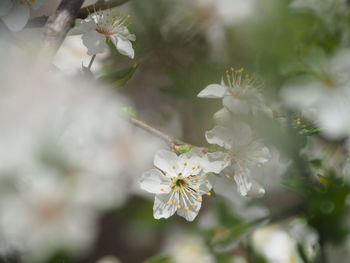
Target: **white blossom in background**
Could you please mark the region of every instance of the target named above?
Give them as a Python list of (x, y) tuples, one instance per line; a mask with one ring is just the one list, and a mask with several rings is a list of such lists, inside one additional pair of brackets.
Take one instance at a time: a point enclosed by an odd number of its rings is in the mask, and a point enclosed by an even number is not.
[[(30, 53), (18, 49), (0, 38), (1, 51), (0, 74), (2, 81), (0, 89), (0, 183), (0, 254), (16, 252), (26, 260), (37, 262), (57, 249), (67, 248), (73, 253), (83, 253), (94, 240), (98, 216), (106, 210), (123, 205), (130, 193), (128, 186), (132, 184), (132, 179), (123, 172), (129, 167), (138, 163), (132, 157), (125, 158), (129, 147), (138, 148), (139, 152), (138, 158), (144, 159), (143, 153), (147, 156), (149, 151), (132, 139), (130, 127), (121, 116), (122, 108), (126, 102), (110, 90), (82, 80), (65, 78), (33, 63), (34, 59), (30, 57), (23, 58), (19, 55)], [(133, 140), (133, 145), (128, 145)]]
[(286, 230), (279, 226), (273, 225), (256, 230), (252, 235), (252, 243), (255, 251), (262, 255), (269, 263), (302, 263), (303, 261), (300, 257), (297, 250), (296, 242)]
[[(74, 75), (82, 71), (82, 66), (86, 67), (89, 63), (90, 57), (87, 53), (87, 48), (81, 44), (81, 40), (80, 36), (67, 36), (55, 56), (53, 63), (60, 71), (68, 75)], [(95, 73), (101, 72), (103, 59), (107, 58), (110, 52), (107, 52), (102, 55), (96, 57), (92, 66), (91, 71)]]
[(127, 26), (129, 25), (127, 21), (130, 16), (122, 15), (117, 15), (116, 11), (111, 9), (102, 11), (100, 10), (95, 12), (84, 20), (78, 19), (75, 27), (69, 32), (72, 34), (82, 34), (83, 44), (87, 47), (89, 55), (93, 55), (106, 52), (108, 48), (106, 41), (110, 40), (121, 54), (134, 59), (134, 52), (131, 41), (135, 41), (137, 37), (133, 34), (130, 34)]
[(46, 0), (0, 0), (0, 20), (12, 31), (19, 31), (23, 29), (27, 23), (30, 17), (30, 10), (39, 8)]
[(264, 188), (253, 178), (252, 170), (256, 168), (260, 168), (271, 159), (270, 150), (259, 141), (253, 139), (250, 127), (244, 123), (236, 122), (232, 128), (229, 128), (221, 126), (216, 126), (211, 130), (206, 132), (206, 138), (209, 143), (218, 145), (222, 147), (226, 150), (222, 155), (223, 160), (231, 165), (225, 170), (229, 169), (228, 174), (233, 173), (233, 176), (238, 188), (238, 191), (244, 196), (262, 196), (265, 192)]
[(169, 257), (172, 263), (215, 263), (216, 261), (215, 257), (210, 253), (209, 249), (202, 238), (200, 236), (193, 234), (186, 234), (180, 233), (177, 230), (173, 235), (169, 235), (168, 241), (166, 239), (166, 248), (165, 246), (164, 251)]
[(311, 261), (315, 260), (316, 256), (319, 251), (319, 236), (317, 232), (317, 231), (310, 227), (304, 219), (294, 219), (288, 226), (288, 231), (290, 234), (303, 249), (305, 254), (309, 261)]
[[(198, 94), (198, 97), (203, 98), (222, 98), (223, 103), (224, 107), (232, 113), (237, 115), (244, 114), (252, 113), (253, 114), (259, 111), (266, 111), (266, 107), (263, 101), (263, 97), (259, 90), (263, 87), (255, 79), (250, 77), (248, 74), (244, 74), (243, 68), (237, 69), (232, 68), (226, 71), (226, 82), (223, 78), (220, 84), (210, 84), (203, 90)], [(215, 118), (227, 118), (227, 113), (224, 109), (216, 113), (223, 116), (218, 116)]]
[(290, 108), (299, 110), (308, 118), (316, 122), (323, 134), (332, 139), (337, 139), (345, 137), (350, 134), (350, 79), (349, 75), (350, 69), (350, 54), (349, 50), (340, 50), (329, 59), (310, 66), (312, 75), (307, 78), (301, 79), (287, 85), (282, 89), (281, 94), (282, 98)]
[(212, 161), (199, 155), (197, 150), (192, 150), (187, 153), (179, 155), (179, 156), (172, 152), (164, 150), (161, 150), (156, 153), (154, 160), (154, 164), (157, 169), (153, 169), (143, 174), (140, 184), (142, 189), (151, 193), (156, 194), (153, 209), (155, 219), (166, 218), (172, 216), (175, 212), (189, 221), (193, 221), (200, 209), (202, 201), (202, 195), (206, 194), (210, 195), (210, 191), (212, 187), (207, 177), (209, 172), (220, 172), (222, 165), (222, 161)]

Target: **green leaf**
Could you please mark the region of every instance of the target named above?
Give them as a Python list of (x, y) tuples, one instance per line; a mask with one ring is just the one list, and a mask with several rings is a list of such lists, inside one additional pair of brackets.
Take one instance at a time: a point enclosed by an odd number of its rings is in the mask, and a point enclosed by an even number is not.
[(156, 255), (144, 261), (143, 263), (169, 263), (171, 262), (169, 257), (165, 255)]
[(100, 77), (99, 80), (109, 83), (114, 87), (118, 88), (124, 86), (131, 78), (134, 74), (139, 65), (138, 63), (134, 63), (133, 65), (124, 69), (120, 71), (111, 71)]
[(126, 106), (128, 107), (123, 107), (122, 110), (122, 112), (126, 114), (127, 116), (131, 118), (136, 119), (138, 114), (137, 113), (136, 109), (130, 106)]

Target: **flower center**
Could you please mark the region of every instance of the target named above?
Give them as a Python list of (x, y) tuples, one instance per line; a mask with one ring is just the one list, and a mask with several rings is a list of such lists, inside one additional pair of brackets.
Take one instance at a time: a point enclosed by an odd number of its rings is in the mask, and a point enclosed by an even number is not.
[[(174, 178), (172, 182), (173, 188), (172, 186), (174, 192), (181, 191), (182, 189), (186, 189), (189, 184), (188, 185), (187, 179), (186, 179), (182, 177), (177, 177), (179, 178)], [(180, 173), (179, 175), (181, 175)]]

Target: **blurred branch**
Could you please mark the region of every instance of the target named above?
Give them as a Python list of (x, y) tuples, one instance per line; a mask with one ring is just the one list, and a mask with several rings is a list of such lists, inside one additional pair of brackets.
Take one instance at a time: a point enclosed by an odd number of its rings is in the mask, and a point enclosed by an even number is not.
[[(93, 13), (97, 10), (104, 10), (118, 6), (119, 6), (127, 2), (129, 0), (112, 0), (108, 1), (102, 0), (98, 0), (95, 4), (84, 7), (79, 10), (76, 16), (76, 18), (85, 19), (88, 15)], [(42, 17), (37, 17), (30, 20), (29, 21), (26, 26), (28, 28), (33, 28), (40, 27), (44, 26), (47, 21), (48, 21), (48, 17), (46, 16), (40, 16)]]
[(138, 127), (139, 127), (148, 132), (160, 138), (166, 142), (170, 146), (172, 150), (178, 151), (178, 148), (176, 148), (180, 145), (188, 145), (188, 144), (182, 141), (165, 134), (162, 132), (154, 128), (142, 121), (135, 119), (131, 119), (131, 123)]
[(97, 10), (103, 10), (113, 8), (117, 6), (119, 6), (127, 2), (129, 0), (112, 0), (108, 1), (102, 0), (98, 0), (95, 4), (91, 5), (90, 5), (79, 10), (77, 18), (81, 18), (82, 19), (86, 18), (89, 14), (93, 13)]
[(68, 32), (74, 24), (74, 22), (81, 7), (84, 1), (85, 0), (62, 0), (55, 13), (49, 17), (45, 25), (44, 38), (43, 43), (42, 54), (46, 60), (50, 61), (56, 53), (66, 36)]

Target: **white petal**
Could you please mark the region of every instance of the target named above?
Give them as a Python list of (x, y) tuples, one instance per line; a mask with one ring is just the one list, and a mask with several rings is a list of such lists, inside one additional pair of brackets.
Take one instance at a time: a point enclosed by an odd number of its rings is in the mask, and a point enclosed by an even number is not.
[(177, 214), (182, 217), (183, 217), (188, 221), (193, 221), (197, 215), (201, 207), (201, 202), (202, 198), (201, 197), (197, 197), (193, 195), (189, 194), (187, 194), (186, 197), (182, 198), (180, 198), (179, 202), (180, 208), (177, 208)]
[(125, 55), (131, 58), (132, 60), (134, 57), (134, 51), (132, 45), (132, 43), (128, 39), (116, 36), (112, 36), (111, 39), (114, 44), (119, 52), (123, 55)]
[(13, 4), (11, 0), (1, 0), (0, 3), (0, 17), (5, 15), (8, 14), (13, 6)]
[(221, 98), (225, 95), (227, 91), (227, 87), (217, 84), (213, 84), (209, 85), (198, 94), (197, 96), (201, 98)]
[(250, 190), (247, 192), (247, 196), (250, 197), (259, 198), (265, 195), (265, 190), (259, 183), (254, 180), (251, 180), (252, 185), (251, 186)]
[(168, 218), (174, 214), (177, 208), (178, 202), (178, 196), (173, 192), (171, 192), (167, 194), (160, 194), (155, 196), (155, 200), (153, 208), (154, 216), (155, 219), (166, 218)]
[(30, 15), (30, 11), (28, 6), (27, 5), (23, 5), (16, 2), (13, 7), (8, 14), (0, 18), (2, 19), (2, 20), (10, 30), (16, 32), (22, 30), (27, 23), (29, 19)]
[(247, 172), (247, 171), (243, 172), (239, 172), (235, 173), (234, 178), (236, 182), (238, 190), (239, 193), (243, 196), (247, 196), (248, 192), (251, 190), (252, 184), (252, 183)]
[(249, 113), (250, 108), (248, 103), (247, 102), (247, 101), (235, 98), (231, 96), (225, 96), (223, 100), (223, 105), (233, 113), (236, 114), (245, 114)]
[(106, 40), (105, 36), (101, 34), (96, 31), (92, 30), (87, 32), (82, 35), (82, 39), (84, 44), (88, 49), (88, 55), (94, 55), (98, 53), (102, 53), (106, 51), (107, 47), (106, 44)]
[(165, 172), (170, 176), (177, 176), (178, 174), (178, 157), (175, 153), (165, 150), (160, 150), (155, 154), (154, 161), (154, 165), (161, 170)]
[(227, 149), (230, 149), (231, 147), (232, 141), (234, 140), (233, 136), (234, 136), (231, 130), (227, 128), (220, 126), (216, 126), (211, 130), (206, 132), (205, 135), (208, 143), (212, 144), (216, 144)]
[(168, 193), (172, 190), (169, 186), (171, 182), (169, 177), (165, 175), (163, 175), (160, 171), (156, 169), (152, 169), (152, 170), (145, 172), (142, 177), (140, 181), (140, 186), (142, 189), (151, 193), (160, 194), (164, 193)]
[(202, 151), (198, 148), (193, 148), (188, 152), (180, 155), (179, 158), (179, 164), (178, 162), (179, 167), (178, 171), (181, 172), (183, 177), (187, 177), (191, 175), (195, 175), (199, 174), (202, 169), (202, 159), (200, 156)]
[(89, 31), (93, 31), (96, 27), (95, 22), (91, 20), (87, 20), (77, 19), (75, 23), (75, 25), (69, 32), (70, 35), (78, 35), (83, 34)]
[(231, 114), (229, 110), (224, 107), (215, 113), (213, 117), (215, 123), (222, 125), (224, 125), (228, 123), (231, 119)]
[(230, 165), (230, 160), (229, 155), (223, 152), (214, 152), (212, 153), (208, 153), (205, 158), (205, 160), (202, 166), (203, 166), (203, 171), (206, 173), (211, 173), (209, 172), (215, 173), (219, 173), (225, 168)]

